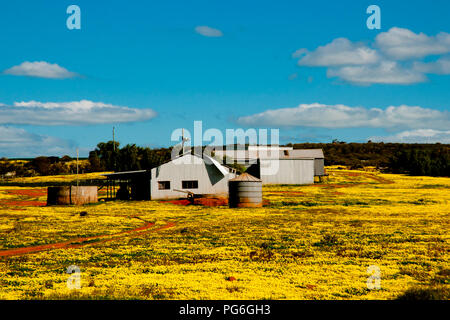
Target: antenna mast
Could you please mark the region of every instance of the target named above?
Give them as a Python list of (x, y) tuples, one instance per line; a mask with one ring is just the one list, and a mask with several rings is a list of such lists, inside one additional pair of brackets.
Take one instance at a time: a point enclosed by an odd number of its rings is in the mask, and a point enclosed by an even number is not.
[(184, 133), (184, 128), (182, 128), (182, 143), (181, 141), (182, 145), (182, 155), (184, 155), (184, 145), (186, 141), (189, 141), (189, 138), (185, 138)]
[(182, 128), (182, 155), (184, 155), (184, 141), (185, 143), (184, 136), (184, 128)]

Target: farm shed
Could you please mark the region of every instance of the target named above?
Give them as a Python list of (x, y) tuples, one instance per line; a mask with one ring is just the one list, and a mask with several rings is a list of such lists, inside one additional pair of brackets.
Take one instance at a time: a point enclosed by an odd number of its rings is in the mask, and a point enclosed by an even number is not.
[(215, 150), (215, 157), (221, 159), (225, 157), (232, 159), (244, 164), (255, 164), (259, 158), (266, 157), (276, 157), (277, 155), (281, 158), (314, 158), (314, 176), (326, 176), (324, 168), (324, 154), (322, 149), (294, 149), (291, 147), (265, 146), (248, 146), (248, 150)]
[[(314, 184), (314, 158), (304, 158), (282, 157), (278, 158), (262, 157), (256, 160), (258, 161), (249, 167), (246, 172), (262, 180), (263, 184)], [(270, 168), (275, 168), (274, 173), (263, 173)]]
[(215, 195), (228, 196), (228, 180), (235, 177), (235, 171), (222, 165), (214, 159), (206, 155), (201, 156), (188, 154), (187, 154), (161, 165), (151, 170), (151, 199), (162, 199), (179, 198), (185, 196), (185, 192), (190, 192), (202, 195)]
[[(236, 175), (234, 170), (222, 165), (214, 159), (205, 155), (203, 156), (186, 154), (149, 170), (145, 170), (126, 172), (121, 172), (105, 175), (108, 180), (109, 190), (114, 185), (121, 185), (131, 189), (130, 195), (130, 199), (137, 200), (172, 199), (186, 197), (189, 192), (193, 193), (197, 195), (228, 196), (228, 180), (235, 177)], [(111, 197), (115, 197), (115, 193), (111, 193)]]
[(313, 158), (314, 160), (314, 176), (324, 176), (325, 174), (324, 163), (324, 154), (322, 149), (296, 149), (292, 150), (283, 151), (288, 157), (297, 158)]
[[(261, 179), (264, 184), (310, 184), (314, 183), (314, 176), (325, 176), (324, 163), (324, 157), (322, 149), (294, 149), (290, 147), (264, 146), (249, 146), (247, 150), (217, 150), (215, 153), (216, 158), (221, 158), (225, 157), (235, 160), (248, 167), (247, 172)], [(279, 169), (270, 174), (265, 174), (264, 168), (272, 167)]]
[(128, 198), (134, 200), (150, 200), (150, 170), (140, 170), (136, 171), (119, 172), (110, 174), (104, 174), (107, 178), (107, 198), (116, 198), (116, 186), (120, 186), (121, 189), (126, 188), (129, 193)]

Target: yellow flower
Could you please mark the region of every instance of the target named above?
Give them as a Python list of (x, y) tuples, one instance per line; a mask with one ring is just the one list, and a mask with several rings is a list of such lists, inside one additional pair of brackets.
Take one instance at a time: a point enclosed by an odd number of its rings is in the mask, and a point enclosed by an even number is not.
[[(80, 207), (72, 206), (41, 207), (26, 204), (28, 200), (45, 201), (45, 195), (33, 197), (17, 191), (42, 189), (38, 188), (0, 187), (0, 299), (65, 299), (69, 298), (116, 299), (393, 299), (413, 286), (441, 285), (448, 288), (450, 178), (415, 177), (377, 173), (374, 168), (351, 170), (329, 167), (326, 182), (306, 186), (268, 185), (263, 188), (266, 205), (261, 208), (232, 209), (225, 207), (180, 206), (163, 201), (118, 201)], [(72, 265), (80, 267), (80, 290), (67, 288), (67, 268)], [(380, 269), (381, 290), (370, 290), (367, 286), (369, 266), (376, 266)], [(6, 255), (1, 252), (50, 244), (65, 244), (57, 247), (22, 255)], [(28, 182), (70, 181), (74, 176), (26, 178)], [(80, 216), (79, 211), (86, 211), (88, 215)]]

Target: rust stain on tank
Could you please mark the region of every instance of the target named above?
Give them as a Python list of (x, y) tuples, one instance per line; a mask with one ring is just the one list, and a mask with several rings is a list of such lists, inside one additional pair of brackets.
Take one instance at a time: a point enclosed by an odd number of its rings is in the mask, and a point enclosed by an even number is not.
[(98, 202), (98, 192), (96, 186), (64, 186), (60, 187), (48, 187), (47, 201), (47, 205), (79, 205)]
[(259, 179), (252, 176), (247, 173), (245, 173), (229, 181), (229, 204), (230, 208), (257, 207), (263, 207), (262, 192), (262, 181)]

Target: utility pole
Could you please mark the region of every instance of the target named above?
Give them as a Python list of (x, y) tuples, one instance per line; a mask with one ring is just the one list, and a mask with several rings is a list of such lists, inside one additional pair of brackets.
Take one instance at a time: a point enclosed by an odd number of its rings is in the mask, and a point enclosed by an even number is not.
[(116, 153), (115, 138), (115, 128), (113, 125), (113, 132), (112, 130), (113, 138), (113, 149), (114, 165), (114, 171), (116, 171)]
[(113, 147), (114, 153), (116, 151), (115, 148), (115, 128), (113, 125), (113, 132), (112, 130), (113, 138)]
[(78, 177), (79, 171), (79, 150), (77, 147), (76, 152), (77, 156), (76, 165), (77, 169), (76, 174), (77, 180), (76, 178), (77, 182), (77, 188), (79, 185), (79, 175)]

